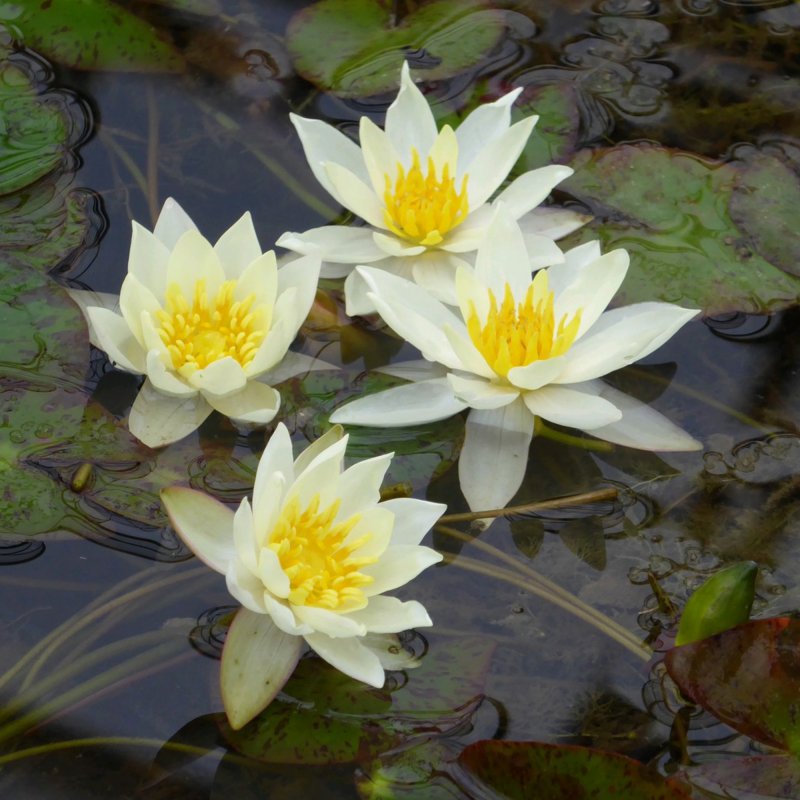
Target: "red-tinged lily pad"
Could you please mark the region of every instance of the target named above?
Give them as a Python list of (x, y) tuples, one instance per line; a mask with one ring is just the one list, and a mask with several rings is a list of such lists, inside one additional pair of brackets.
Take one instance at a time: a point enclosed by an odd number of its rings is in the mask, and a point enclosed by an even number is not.
[(794, 800), (800, 796), (800, 763), (794, 756), (777, 755), (724, 760), (688, 768), (682, 773), (693, 785), (701, 789), (738, 800)]
[(797, 752), (800, 748), (800, 621), (785, 617), (753, 621), (708, 638), (672, 649), (666, 654), (665, 663), (669, 673), (683, 694), (735, 729), (771, 746)]
[(287, 46), (295, 68), (302, 76), (322, 89), (347, 97), (365, 96), (398, 90), (401, 64), (407, 59), (413, 72), (417, 67), (419, 77), (432, 81), (448, 78), (479, 62), (498, 41), (503, 32), (505, 23), (501, 12), (490, 8), (480, 0), (436, 0), (425, 4), (398, 20), (394, 19), (392, 4), (373, 0), (322, 0), (296, 13), (287, 28)]
[(239, 731), (233, 731), (224, 723), (221, 730), (231, 746), (248, 757), (275, 764), (329, 764), (368, 760), (392, 748), (417, 739), (447, 733), (465, 724), (482, 700), (482, 691), (493, 647), (491, 643), (476, 637), (433, 648), (423, 658), (419, 667), (408, 671), (402, 681), (390, 676), (384, 689), (375, 689), (348, 677), (318, 658), (306, 658), (301, 661), (283, 691), (261, 715)]
[(686, 785), (677, 780), (664, 778), (639, 762), (621, 755), (572, 745), (558, 745), (534, 742), (502, 741), (488, 740), (474, 743), (463, 750), (457, 763), (507, 800), (595, 800), (689, 800), (691, 796)]
[(16, 0), (0, 5), (0, 22), (12, 25), (21, 31), (24, 43), (45, 55), (51, 60), (76, 69), (91, 70), (180, 72), (185, 68), (184, 61), (169, 41), (154, 27), (116, 3), (106, 0)]
[[(731, 214), (741, 177), (736, 165), (704, 159), (692, 154), (647, 144), (580, 152), (570, 164), (576, 173), (558, 187), (587, 204), (596, 218), (570, 239), (572, 245), (599, 237), (605, 249), (623, 247), (631, 254), (631, 267), (616, 300), (620, 304), (651, 300), (660, 300), (703, 309), (707, 315), (733, 311), (767, 313), (796, 304), (800, 295), (800, 280), (764, 258), (777, 231), (755, 241), (748, 230), (738, 228)], [(755, 185), (750, 203), (766, 202), (766, 191)], [(770, 182), (771, 192), (776, 194), (784, 186)]]

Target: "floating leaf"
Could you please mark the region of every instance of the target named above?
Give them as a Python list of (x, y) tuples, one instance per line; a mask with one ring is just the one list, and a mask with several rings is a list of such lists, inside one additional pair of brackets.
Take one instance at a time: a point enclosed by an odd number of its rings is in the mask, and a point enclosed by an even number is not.
[(685, 769), (683, 775), (694, 785), (704, 790), (721, 794), (722, 797), (732, 797), (738, 800), (794, 800), (800, 796), (800, 762), (793, 756), (776, 755), (733, 759), (703, 764)]
[(667, 653), (665, 663), (670, 675), (685, 695), (735, 729), (758, 740), (782, 749), (800, 751), (800, 621), (781, 617), (770, 619), (753, 621), (702, 640), (674, 648)]
[(579, 114), (576, 88), (569, 81), (557, 84), (533, 87), (524, 92), (520, 101), (513, 107), (511, 120), (515, 121), (534, 114), (540, 118), (526, 144), (518, 168), (522, 172), (555, 163), (564, 162), (573, 155), (577, 147), (579, 131)]
[(673, 779), (665, 779), (639, 762), (621, 755), (577, 746), (548, 744), (542, 743), (487, 740), (471, 744), (459, 755), (458, 763), (507, 800), (526, 800), (534, 796), (538, 800), (616, 800), (689, 800), (690, 795), (684, 784)]
[(49, 59), (76, 69), (92, 70), (177, 72), (183, 70), (184, 62), (171, 43), (165, 40), (157, 29), (117, 4), (107, 0), (14, 0), (0, 5), (0, 22), (11, 24), (21, 31), (25, 44), (46, 55)]
[(748, 621), (755, 594), (755, 583), (758, 567), (752, 560), (731, 565), (720, 570), (712, 576), (701, 586), (692, 593), (684, 608), (675, 641), (676, 647), (709, 637)]
[(318, 658), (303, 658), (282, 692), (259, 717), (240, 731), (233, 731), (223, 724), (223, 733), (233, 747), (247, 756), (271, 763), (306, 764), (344, 763), (373, 757), (404, 742), (453, 730), (468, 719), (482, 699), (482, 690), (493, 646), (482, 637), (461, 640), (449, 647), (435, 646), (423, 658), (419, 667), (409, 672), (405, 681), (398, 684), (390, 677), (384, 689), (376, 689), (348, 677)]
[(300, 11), (291, 19), (287, 31), (287, 47), (296, 69), (305, 78), (321, 88), (346, 97), (364, 96), (398, 90), (401, 64), (407, 60), (412, 71), (418, 70), (417, 77), (432, 81), (448, 78), (479, 62), (498, 41), (504, 29), (503, 16), (479, 0), (436, 0), (421, 6), (398, 21), (394, 20), (390, 4), (371, 0), (323, 0)]
[(571, 163), (576, 173), (559, 186), (587, 204), (596, 219), (570, 239), (572, 245), (599, 237), (605, 250), (623, 246), (631, 253), (631, 267), (617, 299), (618, 304), (649, 300), (661, 300), (701, 308), (709, 315), (735, 310), (762, 314), (797, 303), (800, 296), (800, 280), (770, 263), (757, 253), (749, 236), (735, 225), (729, 208), (740, 176), (734, 165), (704, 159), (691, 154), (652, 145), (622, 145), (614, 148), (581, 152)]

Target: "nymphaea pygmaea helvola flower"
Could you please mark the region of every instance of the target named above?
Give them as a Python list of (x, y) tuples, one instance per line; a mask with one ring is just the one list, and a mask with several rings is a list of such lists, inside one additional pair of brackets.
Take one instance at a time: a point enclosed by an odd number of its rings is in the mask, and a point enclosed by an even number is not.
[(197, 557), (225, 576), (230, 593), (242, 604), (228, 632), (222, 655), (221, 680), (223, 701), (231, 726), (239, 729), (268, 705), (290, 676), (306, 642), (321, 658), (351, 677), (380, 688), (384, 682), (384, 669), (396, 667), (397, 632), (433, 624), (419, 601), (403, 601), (383, 594), (407, 583), (427, 567), (442, 560), (438, 552), (419, 543), (445, 509), (445, 505), (409, 498), (380, 500), (380, 487), (393, 454), (383, 455), (343, 467), (348, 436), (336, 425), (295, 458), (288, 430), (279, 423), (263, 452), (256, 474), (252, 503), (246, 497), (235, 512), (202, 492), (180, 487), (165, 489), (161, 495), (174, 528)]
[[(455, 130), (447, 124), (438, 130), (430, 106), (403, 64), (399, 94), (387, 111), (384, 130), (362, 116), (359, 128), (360, 147), (328, 123), (291, 114), (313, 174), (334, 199), (367, 222), (367, 226), (327, 226), (283, 234), (276, 244), (299, 253), (319, 255), (323, 262), (322, 277), (346, 277), (345, 290), (348, 315), (370, 313), (375, 310), (360, 274), (352, 271), (355, 265), (371, 264), (417, 283), (445, 303), (456, 304), (454, 273), (474, 255), (493, 213), (491, 200), (521, 154), (538, 118), (533, 115), (511, 125), (511, 106), (522, 89), (513, 90), (493, 103), (483, 104), (470, 113)], [(553, 240), (584, 224), (588, 217), (566, 209), (535, 208), (548, 196), (555, 185), (572, 173), (571, 167), (550, 165), (521, 174), (496, 197), (523, 227), (539, 266), (556, 263), (562, 255)]]
[(597, 379), (653, 352), (699, 312), (668, 303), (646, 302), (605, 310), (626, 276), (630, 258), (622, 248), (602, 255), (597, 241), (567, 251), (565, 262), (532, 273), (524, 238), (514, 218), (504, 214), (500, 207), (478, 252), (474, 269), (460, 268), (456, 277), (459, 310), (450, 309), (411, 282), (374, 268), (358, 267), (377, 309), (388, 325), (420, 351), (426, 361), (396, 365), (384, 371), (409, 379), (410, 383), (350, 402), (336, 410), (330, 419), (338, 423), (387, 427), (432, 422), (469, 409), (465, 440), (459, 460), (460, 488), (473, 511), (504, 507), (520, 487), (525, 473), (536, 418), (586, 431), (601, 439), (639, 449), (666, 451), (696, 450), (701, 444), (650, 407)]
[(305, 371), (328, 366), (305, 355), (287, 352), (313, 303), (321, 265), (318, 256), (304, 256), (278, 269), (274, 251), (262, 252), (248, 211), (212, 245), (201, 235), (192, 221), (174, 199), (166, 200), (152, 233), (134, 221), (128, 268), (119, 296), (79, 291), (70, 292), (87, 318), (92, 343), (104, 351), (118, 369), (147, 376), (129, 414), (130, 431), (148, 446), (157, 447), (178, 440), (195, 430), (214, 409), (244, 424), (267, 424), (279, 410), (280, 396), (272, 385)]

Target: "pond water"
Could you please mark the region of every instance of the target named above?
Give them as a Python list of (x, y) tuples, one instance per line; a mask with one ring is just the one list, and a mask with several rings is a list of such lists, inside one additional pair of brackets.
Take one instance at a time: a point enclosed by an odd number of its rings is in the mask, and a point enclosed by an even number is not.
[[(446, 766), (467, 743), (490, 738), (587, 745), (633, 757), (671, 775), (685, 765), (760, 754), (769, 749), (680, 698), (657, 656), (651, 660), (551, 601), (542, 578), (565, 590), (659, 653), (671, 646), (680, 611), (692, 591), (721, 566), (748, 559), (758, 564), (754, 617), (790, 616), (800, 607), (798, 535), (800, 250), (790, 212), (799, 196), (800, 5), (764, 0), (536, 0), (476, 5), (445, 35), (369, 42), (361, 61), (334, 39), (307, 53), (297, 29), (314, 21), (306, 2), (246, 0), (91, 1), (87, 14), (114, 14), (122, 33), (110, 49), (66, 46), (53, 16), (66, 5), (0, 1), (4, 66), (0, 113), (17, 127), (0, 164), (2, 387), (0, 526), (0, 796), (7, 798), (220, 798), (485, 797), (450, 780)], [(269, 720), (238, 739), (222, 723), (218, 659), (234, 603), (222, 578), (194, 559), (170, 527), (157, 495), (164, 486), (191, 485), (233, 505), (248, 493), (269, 431), (242, 432), (216, 413), (188, 438), (155, 452), (134, 441), (124, 423), (140, 381), (111, 367), (104, 353), (90, 347), (85, 325), (64, 287), (117, 293), (126, 272), (131, 219), (151, 228), (164, 198), (176, 197), (212, 242), (248, 209), (265, 250), (285, 231), (351, 220), (314, 181), (287, 112), (328, 120), (354, 137), (362, 114), (379, 123), (396, 92), (397, 54), (403, 52), (421, 82), (427, 69), (445, 72), (421, 83), (438, 119), (449, 119), (516, 86), (524, 86), (520, 112), (542, 115), (518, 171), (558, 160), (577, 170), (555, 193), (554, 201), (595, 215), (564, 247), (594, 238), (630, 250), (634, 265), (619, 300), (661, 299), (706, 311), (645, 360), (608, 378), (613, 384), (656, 408), (704, 443), (700, 452), (658, 454), (623, 448), (561, 428), (536, 438), (516, 505), (615, 486), (618, 499), (502, 517), (478, 537), (461, 524), (469, 542), (437, 529), (430, 542), (448, 556), (396, 594), (424, 602), (435, 626), (407, 636), (406, 646), (423, 656), (419, 671), (391, 673), (384, 694), (341, 685), (321, 660), (310, 656)], [(386, 385), (373, 369), (417, 355), (374, 319), (346, 319), (339, 281), (326, 281), (295, 348), (342, 366), (285, 383), (280, 416), (300, 444), (321, 435), (334, 408), (350, 397)], [(398, 430), (352, 429), (351, 457), (398, 452), (388, 477), (393, 491), (447, 503), (449, 512), (466, 511), (455, 467), (465, 426), (456, 419)], [(398, 3), (399, 18), (411, 29), (417, 3)], [(156, 37), (140, 52), (131, 45), (133, 35)], [(382, 85), (370, 67), (389, 57)]]

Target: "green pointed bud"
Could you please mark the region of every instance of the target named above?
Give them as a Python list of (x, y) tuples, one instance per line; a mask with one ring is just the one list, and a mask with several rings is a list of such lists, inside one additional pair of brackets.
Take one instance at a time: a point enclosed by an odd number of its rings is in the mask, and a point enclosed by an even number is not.
[(757, 574), (757, 564), (752, 561), (745, 561), (724, 568), (711, 577), (691, 595), (682, 614), (675, 642), (677, 646), (704, 639), (748, 621), (755, 594), (755, 582)]

